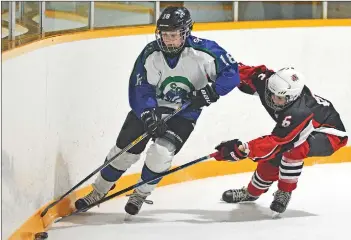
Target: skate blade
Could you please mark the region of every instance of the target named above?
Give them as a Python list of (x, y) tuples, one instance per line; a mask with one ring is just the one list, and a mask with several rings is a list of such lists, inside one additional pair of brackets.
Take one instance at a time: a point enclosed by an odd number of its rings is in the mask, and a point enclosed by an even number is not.
[(127, 213), (126, 214), (124, 218), (124, 222), (130, 222), (132, 219), (132, 215), (131, 215)]
[(231, 204), (233, 203), (229, 203), (225, 201), (221, 198), (219, 201), (220, 203)]
[(58, 218), (55, 220), (54, 219), (54, 223), (58, 223), (59, 222), (64, 218), (60, 217)]
[(280, 217), (280, 213), (278, 212), (272, 211), (272, 219), (276, 219)]
[(246, 204), (248, 205), (253, 204), (257, 204), (253, 201), (247, 201), (232, 203), (234, 202), (228, 202), (224, 201), (221, 197), (220, 201), (221, 203), (232, 204)]

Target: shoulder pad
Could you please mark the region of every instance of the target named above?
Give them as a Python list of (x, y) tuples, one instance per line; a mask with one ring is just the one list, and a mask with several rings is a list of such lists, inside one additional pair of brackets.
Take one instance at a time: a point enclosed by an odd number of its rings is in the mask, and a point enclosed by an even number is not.
[(207, 39), (201, 38), (194, 36), (190, 35), (188, 39), (190, 46), (196, 48), (201, 48), (210, 49), (214, 47), (219, 45), (214, 41), (209, 40)]
[(204, 39), (193, 36), (190, 36), (189, 38), (190, 44), (191, 46), (196, 47), (202, 47), (206, 46), (207, 39)]
[(146, 56), (158, 50), (158, 45), (156, 41), (154, 41), (149, 43), (145, 46), (144, 51), (144, 55), (146, 55)]
[(151, 54), (156, 51), (160, 51), (160, 50), (156, 41), (154, 41), (149, 43), (144, 47), (144, 48), (141, 54), (141, 57), (142, 61), (146, 61), (146, 60), (150, 54), (151, 56)]

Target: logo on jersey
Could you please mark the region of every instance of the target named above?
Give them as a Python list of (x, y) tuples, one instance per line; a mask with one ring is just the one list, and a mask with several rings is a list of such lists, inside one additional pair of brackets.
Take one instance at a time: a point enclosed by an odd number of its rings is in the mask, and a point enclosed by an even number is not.
[(258, 79), (263, 80), (267, 79), (266, 78), (266, 74), (264, 73), (262, 73), (258, 75)]
[(191, 82), (186, 78), (181, 76), (175, 76), (171, 77), (171, 76), (165, 79), (161, 84), (159, 88), (160, 93), (159, 96), (163, 99), (167, 101), (177, 103), (181, 103), (183, 99), (185, 99), (188, 93), (195, 90), (195, 88)]
[(202, 41), (202, 40), (196, 37), (196, 38), (193, 39), (194, 44), (195, 43), (198, 43)]
[(140, 73), (138, 73), (136, 77), (136, 82), (135, 86), (137, 86), (141, 85), (142, 79), (143, 79)]

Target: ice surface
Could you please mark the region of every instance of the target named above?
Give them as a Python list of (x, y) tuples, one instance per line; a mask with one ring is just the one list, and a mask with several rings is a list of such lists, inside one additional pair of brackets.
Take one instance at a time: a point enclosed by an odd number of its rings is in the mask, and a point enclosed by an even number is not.
[(254, 203), (236, 204), (228, 204), (220, 201), (223, 191), (232, 188), (239, 188), (246, 185), (250, 180), (252, 173), (239, 174), (205, 179), (157, 188), (149, 198), (155, 202), (152, 206), (144, 204), (139, 215), (133, 217), (130, 222), (124, 222), (124, 206), (128, 198), (118, 198), (105, 203), (98, 208), (94, 208), (89, 212), (80, 215), (74, 216), (54, 225), (49, 232), (49, 239), (129, 239), (152, 240), (164, 238), (169, 240), (190, 239), (209, 239), (213, 240), (226, 239), (248, 240), (267, 239), (281, 239), (285, 240), (300, 239), (311, 239), (326, 240), (349, 239), (351, 207), (349, 203), (351, 195), (351, 163), (343, 163), (341, 164), (333, 164), (315, 165), (304, 169), (299, 181), (298, 187), (293, 193), (291, 201), (286, 212), (277, 219), (272, 219), (269, 206), (273, 198), (272, 194), (276, 189), (276, 184), (272, 185), (271, 189)]

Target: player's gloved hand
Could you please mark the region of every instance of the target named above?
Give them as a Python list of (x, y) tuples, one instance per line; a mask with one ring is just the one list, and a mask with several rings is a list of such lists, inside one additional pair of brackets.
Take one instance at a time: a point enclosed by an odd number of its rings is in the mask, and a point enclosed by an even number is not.
[(268, 69), (264, 66), (265, 67), (260, 66), (255, 68), (255, 72), (252, 76), (251, 78), (255, 81), (256, 80), (265, 80), (271, 77), (274, 73), (274, 71)]
[(220, 153), (215, 156), (216, 160), (217, 160), (238, 161), (246, 158), (248, 154), (245, 152), (240, 150), (239, 147), (243, 145), (241, 141), (237, 139), (233, 139), (235, 140), (226, 141), (221, 143), (214, 148)]
[(198, 109), (205, 106), (209, 106), (211, 104), (215, 102), (219, 99), (219, 96), (215, 91), (210, 85), (206, 85), (204, 88), (191, 92), (188, 95), (188, 97), (191, 102), (191, 103), (189, 106), (190, 109)]
[(146, 109), (141, 115), (141, 119), (144, 123), (144, 125), (145, 131), (146, 131), (152, 136), (156, 138), (158, 137), (162, 137), (166, 132), (167, 131), (167, 127), (166, 123), (161, 120), (161, 115), (156, 113), (155, 109)]

